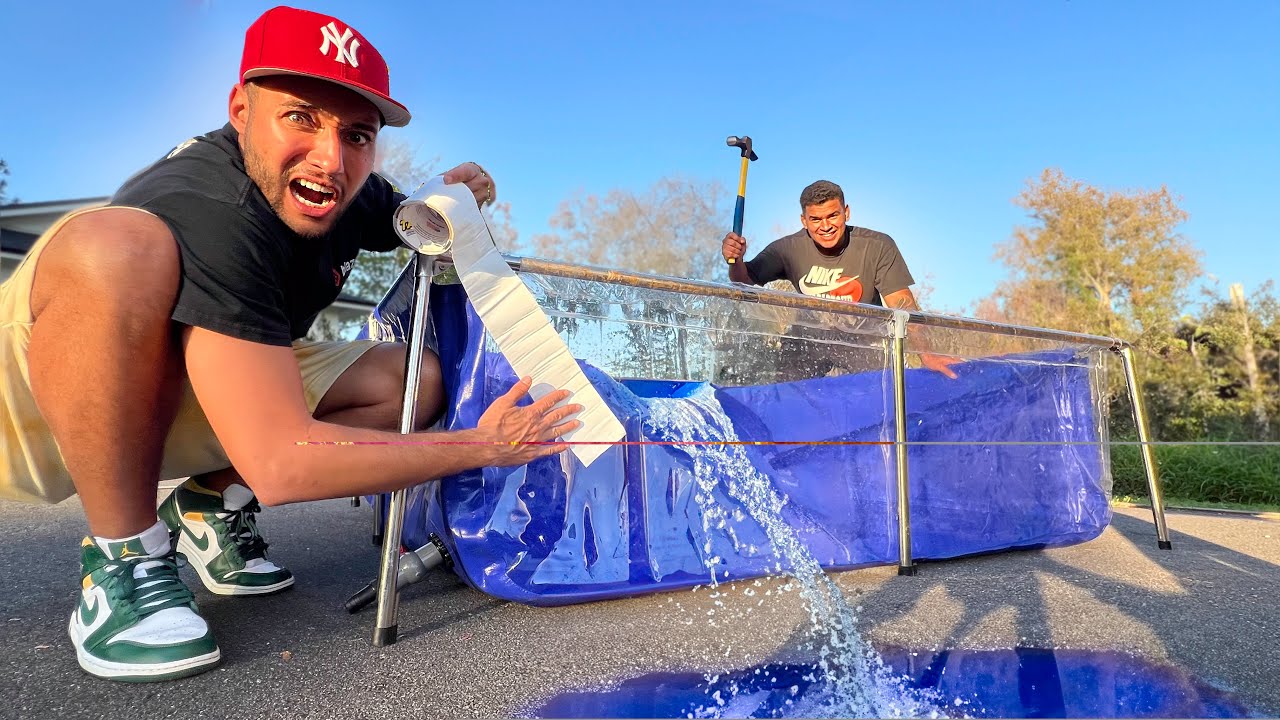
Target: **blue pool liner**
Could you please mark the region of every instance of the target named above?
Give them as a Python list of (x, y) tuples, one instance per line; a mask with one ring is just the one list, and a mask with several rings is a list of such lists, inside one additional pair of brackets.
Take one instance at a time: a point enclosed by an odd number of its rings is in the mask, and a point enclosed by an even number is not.
[[(709, 583), (713, 566), (717, 582), (734, 581), (778, 572), (779, 566), (763, 531), (737, 500), (718, 484), (711, 492), (720, 513), (708, 523), (691, 464), (698, 448), (686, 445), (636, 444), (611, 448), (586, 469), (567, 453), (518, 467), (468, 471), (420, 486), (411, 493), (404, 524), (404, 546), (419, 547), (436, 533), (450, 550), (458, 576), (489, 595), (534, 605), (557, 605), (677, 589)], [(938, 560), (1011, 549), (1070, 545), (1096, 538), (1110, 522), (1110, 482), (1088, 355), (1068, 349), (969, 361), (955, 366), (956, 380), (928, 370), (906, 371), (907, 438), (909, 445), (911, 548), (915, 560)], [(786, 502), (781, 515), (824, 568), (847, 569), (898, 562), (897, 499), (891, 394), (886, 370), (768, 385), (728, 387), (681, 381), (612, 378), (586, 363), (580, 364), (625, 427), (627, 442), (663, 443), (689, 439), (656, 422), (645, 410), (651, 399), (712, 395), (724, 413), (708, 419), (714, 436), (763, 443), (742, 447), (751, 465)], [(433, 285), (429, 305), (447, 399), (444, 429), (472, 429), (488, 405), (515, 382), (514, 374), (502, 355), (486, 349), (484, 328), (458, 285)], [(389, 296), (378, 313), (398, 313), (396, 327), (409, 328), (406, 298)]]

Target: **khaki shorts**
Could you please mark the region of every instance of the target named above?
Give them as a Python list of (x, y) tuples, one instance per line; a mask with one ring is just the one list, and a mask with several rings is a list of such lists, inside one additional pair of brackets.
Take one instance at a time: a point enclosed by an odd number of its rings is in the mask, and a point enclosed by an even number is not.
[[(76, 493), (58, 447), (32, 396), (27, 358), (33, 322), (30, 306), (30, 294), (38, 258), (49, 240), (71, 217), (102, 208), (90, 208), (65, 215), (39, 238), (11, 278), (0, 286), (0, 465), (0, 499), (56, 503)], [(159, 480), (177, 478), (226, 468), (231, 465), (195, 398), (190, 383), (185, 383), (177, 416), (166, 441)], [(295, 341), (293, 347), (300, 368), (307, 406), (312, 413), (337, 379), (378, 341), (333, 342)]]

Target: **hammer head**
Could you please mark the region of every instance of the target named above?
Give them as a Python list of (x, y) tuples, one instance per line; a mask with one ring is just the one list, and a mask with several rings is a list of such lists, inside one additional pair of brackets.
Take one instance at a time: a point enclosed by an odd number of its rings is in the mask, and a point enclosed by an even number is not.
[(749, 158), (752, 161), (758, 160), (758, 157), (752, 148), (752, 139), (748, 136), (729, 136), (726, 140), (726, 145), (739, 148), (741, 151), (741, 156)]

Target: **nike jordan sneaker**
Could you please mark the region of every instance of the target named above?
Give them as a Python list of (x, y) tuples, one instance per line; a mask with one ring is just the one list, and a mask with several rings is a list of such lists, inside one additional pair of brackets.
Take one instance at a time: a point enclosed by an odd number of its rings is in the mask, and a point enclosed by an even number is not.
[(82, 593), (67, 627), (80, 665), (87, 673), (102, 678), (132, 682), (148, 682), (184, 677), (205, 671), (220, 663), (221, 653), (206, 622), (200, 617), (192, 594), (179, 577), (167, 528), (160, 522), (136, 538), (114, 541), (86, 537), (82, 543)]
[(222, 494), (206, 489), (191, 479), (174, 490), (158, 510), (159, 517), (168, 527), (179, 556), (193, 567), (208, 590), (219, 595), (262, 595), (281, 591), (293, 585), (294, 579), (290, 571), (275, 565), (266, 558), (268, 543), (263, 540), (256, 526), (255, 515), (261, 509), (250, 490), (242, 485), (231, 485)]

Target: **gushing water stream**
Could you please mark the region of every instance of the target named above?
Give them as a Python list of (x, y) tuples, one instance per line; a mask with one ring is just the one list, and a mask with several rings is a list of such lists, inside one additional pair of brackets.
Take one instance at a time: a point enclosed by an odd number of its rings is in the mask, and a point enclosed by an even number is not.
[[(718, 532), (728, 537), (736, 551), (745, 549), (732, 531), (729, 513), (716, 499), (717, 491), (736, 501), (765, 532), (780, 571), (794, 578), (809, 613), (815, 685), (785, 710), (787, 715), (811, 717), (936, 717), (941, 715), (936, 699), (909, 687), (895, 675), (857, 631), (855, 610), (781, 514), (788, 501), (754, 465), (741, 445), (727, 444), (740, 440), (710, 385), (700, 387), (690, 396), (678, 398), (639, 398), (612, 380), (596, 377), (597, 387), (609, 398), (643, 419), (645, 436), (666, 441), (699, 441), (712, 444), (675, 445), (688, 456), (696, 489), (694, 496), (701, 512), (705, 541), (703, 557), (712, 585), (716, 585), (721, 559), (712, 552), (711, 536)], [(740, 697), (732, 686), (726, 696), (718, 691), (709, 704), (693, 714), (698, 717), (731, 717), (751, 714), (751, 697)]]

